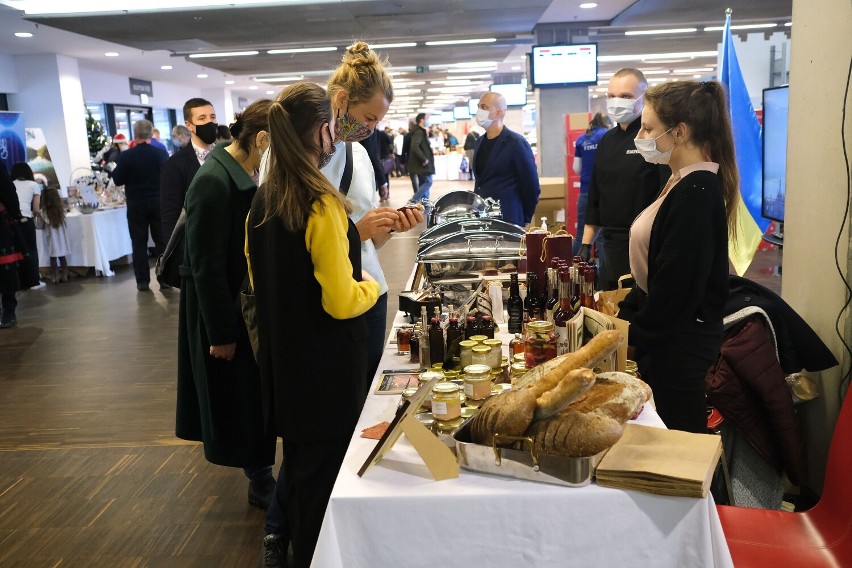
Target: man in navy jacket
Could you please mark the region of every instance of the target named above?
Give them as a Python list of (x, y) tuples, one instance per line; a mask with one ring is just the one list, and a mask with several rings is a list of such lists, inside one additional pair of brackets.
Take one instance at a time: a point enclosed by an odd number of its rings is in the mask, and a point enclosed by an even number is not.
[(481, 97), (476, 117), (477, 124), (486, 130), (486, 134), (477, 141), (473, 159), (472, 168), (476, 181), (474, 192), (484, 197), (490, 197), (500, 201), (503, 219), (520, 226), (525, 226), (531, 222), (540, 194), (539, 178), (531, 147), (521, 135), (508, 129), (503, 125), (507, 107), (505, 98), (497, 92), (488, 92)]

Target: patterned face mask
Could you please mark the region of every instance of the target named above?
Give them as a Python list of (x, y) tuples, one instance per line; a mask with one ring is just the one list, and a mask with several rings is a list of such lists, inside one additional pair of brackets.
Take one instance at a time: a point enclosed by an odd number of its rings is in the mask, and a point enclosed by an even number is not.
[(373, 131), (369, 126), (362, 123), (349, 114), (347, 105), (347, 110), (342, 116), (338, 115), (335, 122), (335, 138), (347, 142), (357, 142), (365, 139), (372, 135)]

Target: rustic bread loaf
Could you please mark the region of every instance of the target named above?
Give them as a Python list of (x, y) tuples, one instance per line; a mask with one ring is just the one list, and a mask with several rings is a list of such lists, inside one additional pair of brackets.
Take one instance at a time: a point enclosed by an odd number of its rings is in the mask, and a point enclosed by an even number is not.
[(612, 372), (610, 373), (601, 373), (597, 378), (593, 386), (584, 392), (573, 402), (566, 406), (564, 412), (574, 412), (598, 414), (612, 418), (622, 425), (639, 413), (643, 406), (650, 398), (652, 393), (650, 387), (641, 380), (625, 373)]
[(536, 396), (530, 389), (524, 388), (522, 389), (513, 389), (489, 398), (483, 405), (471, 421), (470, 426), (471, 436), (474, 443), (486, 445), (492, 445), (493, 435), (497, 433), (512, 436), (522, 436), (532, 421), (536, 406)]
[(609, 448), (622, 437), (623, 429), (621, 425), (610, 417), (594, 414), (587, 414), (576, 412), (562, 412), (544, 421), (535, 422), (527, 431), (526, 435), (532, 438), (538, 451), (545, 454), (552, 455), (575, 457), (591, 456)]

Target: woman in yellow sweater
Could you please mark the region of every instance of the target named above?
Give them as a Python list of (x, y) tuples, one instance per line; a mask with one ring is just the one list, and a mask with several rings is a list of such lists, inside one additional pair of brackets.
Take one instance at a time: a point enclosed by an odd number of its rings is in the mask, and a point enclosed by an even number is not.
[(288, 537), (292, 540), (294, 566), (309, 566), (330, 493), (366, 396), (367, 325), (363, 315), (376, 303), (380, 286), (361, 269), (360, 238), (353, 222), (348, 219), (349, 205), (320, 172), (334, 151), (334, 129), (329, 101), (321, 87), (310, 83), (297, 83), (283, 90), (269, 111), (270, 141), (268, 175), (255, 196), (248, 219), (247, 246), (255, 293), (259, 343), (258, 360), (263, 388), (265, 420), (283, 439), (285, 457), (270, 514), (280, 508), (289, 521), (289, 536), (284, 526), (264, 539), (267, 556), (284, 556)]

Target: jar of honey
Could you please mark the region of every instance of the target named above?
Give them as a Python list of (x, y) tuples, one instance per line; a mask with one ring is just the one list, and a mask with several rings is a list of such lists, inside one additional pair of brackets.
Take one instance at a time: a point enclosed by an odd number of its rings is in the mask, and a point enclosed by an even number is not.
[(472, 348), (472, 364), (479, 364), (486, 365), (490, 367), (490, 356), (492, 349), (488, 346), (480, 344)]
[(454, 383), (448, 382), (442, 382), (435, 385), (432, 390), (432, 413), (435, 419), (440, 422), (446, 422), (455, 420), (461, 416), (461, 390), (459, 386)]
[(460, 349), (459, 358), (459, 366), (462, 370), (467, 366), (473, 363), (472, 358), (472, 348), (478, 345), (477, 342), (470, 340), (463, 340), (459, 342)]
[(491, 348), (491, 350), (489, 354), (487, 363), (491, 369), (499, 369), (502, 361), (502, 341), (499, 339), (486, 339), (482, 344)]
[(487, 365), (473, 364), (464, 368), (464, 389), (465, 395), (468, 401), (480, 401), (486, 399), (491, 393), (491, 370)]

